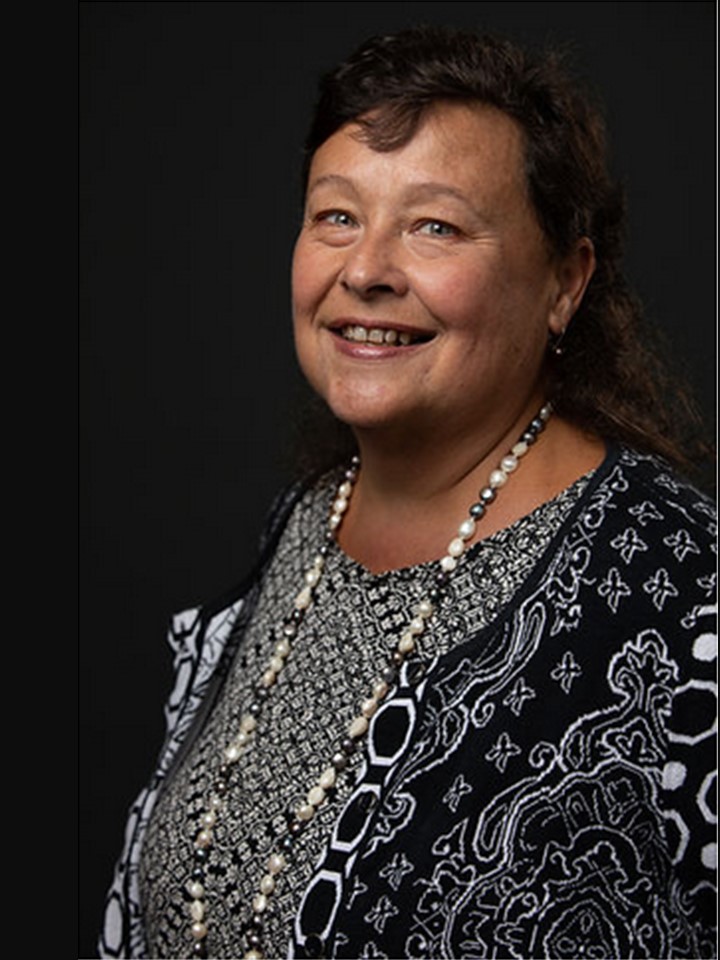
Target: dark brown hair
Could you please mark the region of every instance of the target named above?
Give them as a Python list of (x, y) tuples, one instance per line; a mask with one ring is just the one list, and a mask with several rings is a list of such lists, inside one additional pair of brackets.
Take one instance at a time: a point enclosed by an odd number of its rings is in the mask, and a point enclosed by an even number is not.
[(686, 470), (710, 451), (701, 438), (702, 426), (688, 391), (669, 371), (662, 358), (656, 335), (645, 326), (641, 306), (627, 284), (621, 266), (625, 216), (623, 192), (609, 173), (605, 128), (601, 110), (564, 67), (558, 53), (548, 52), (536, 57), (512, 43), (490, 36), (435, 27), (417, 27), (389, 36), (371, 38), (321, 81), (319, 99), (306, 143), (305, 180), (314, 151), (337, 130), (350, 121), (361, 124), (363, 138), (377, 151), (391, 151), (410, 141), (429, 105), (448, 100), (491, 105), (513, 118), (524, 132), (527, 186), (536, 214), (553, 251), (560, 256), (570, 251), (582, 236), (592, 239), (598, 266), (563, 341), (560, 357), (548, 351), (548, 368), (555, 407), (564, 417), (594, 434), (660, 455)]

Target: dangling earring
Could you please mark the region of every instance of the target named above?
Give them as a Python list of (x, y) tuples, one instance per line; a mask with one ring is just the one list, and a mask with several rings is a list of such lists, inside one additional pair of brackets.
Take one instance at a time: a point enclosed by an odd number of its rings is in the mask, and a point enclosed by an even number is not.
[(548, 348), (553, 355), (560, 358), (564, 353), (563, 341), (567, 332), (567, 328), (563, 327), (560, 332), (560, 333), (555, 336), (551, 333), (549, 333), (548, 340)]

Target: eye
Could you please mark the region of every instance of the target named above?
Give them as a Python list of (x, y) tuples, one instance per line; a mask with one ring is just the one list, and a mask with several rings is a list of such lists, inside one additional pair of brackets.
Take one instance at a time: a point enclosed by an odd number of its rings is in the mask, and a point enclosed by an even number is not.
[(419, 224), (417, 231), (423, 235), (438, 238), (446, 238), (458, 236), (460, 232), (458, 228), (444, 221), (438, 220), (426, 220)]
[(355, 225), (355, 219), (348, 213), (341, 210), (330, 210), (320, 213), (315, 217), (318, 222), (342, 228), (351, 227)]

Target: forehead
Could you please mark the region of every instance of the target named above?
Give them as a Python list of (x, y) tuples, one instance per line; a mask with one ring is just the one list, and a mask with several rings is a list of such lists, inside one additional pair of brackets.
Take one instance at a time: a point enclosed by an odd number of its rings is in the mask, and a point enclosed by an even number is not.
[(494, 194), (524, 199), (527, 195), (525, 169), (524, 135), (519, 124), (505, 113), (489, 105), (441, 102), (434, 104), (424, 112), (411, 138), (394, 149), (374, 149), (367, 128), (358, 123), (346, 124), (319, 147), (311, 162), (308, 183), (309, 190), (328, 177), (347, 175), (355, 180), (374, 182), (376, 189), (400, 183), (410, 184), (429, 179), (475, 195)]

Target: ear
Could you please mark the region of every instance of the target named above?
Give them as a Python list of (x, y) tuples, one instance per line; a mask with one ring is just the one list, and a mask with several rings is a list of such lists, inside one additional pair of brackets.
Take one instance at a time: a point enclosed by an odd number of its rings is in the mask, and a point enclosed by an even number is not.
[(559, 261), (557, 269), (558, 290), (548, 318), (549, 333), (556, 337), (562, 336), (580, 305), (586, 289), (595, 270), (596, 262), (592, 241), (585, 236), (578, 240), (574, 249)]

